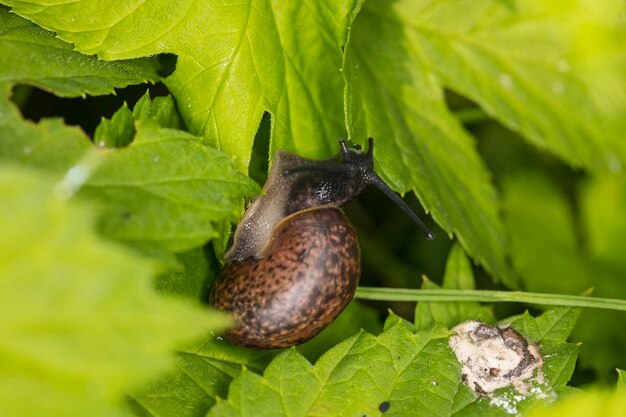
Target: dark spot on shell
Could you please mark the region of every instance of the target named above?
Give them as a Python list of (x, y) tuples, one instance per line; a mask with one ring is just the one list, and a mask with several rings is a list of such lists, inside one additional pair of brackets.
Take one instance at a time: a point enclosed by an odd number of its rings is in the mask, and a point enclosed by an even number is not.
[(384, 412), (388, 411), (390, 407), (390, 403), (387, 401), (383, 401), (379, 406), (379, 410), (384, 413)]

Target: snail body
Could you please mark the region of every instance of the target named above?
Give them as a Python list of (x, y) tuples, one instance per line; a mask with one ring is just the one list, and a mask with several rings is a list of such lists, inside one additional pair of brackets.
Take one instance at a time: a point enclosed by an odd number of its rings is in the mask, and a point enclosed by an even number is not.
[(432, 235), (399, 197), (389, 189), (373, 171), (373, 143), (370, 138), (368, 153), (349, 148), (341, 141), (342, 152), (340, 156), (326, 161), (312, 161), (281, 150), (277, 153), (262, 194), (246, 210), (234, 235), (233, 244), (225, 255), (226, 265), (214, 285), (210, 298), (211, 305), (234, 316), (238, 325), (226, 332), (225, 337), (235, 343), (249, 347), (271, 349), (288, 347), (308, 341), (330, 324), (343, 310), (354, 296), (361, 275), (361, 255), (356, 233), (351, 223), (339, 207), (358, 195), (367, 185), (374, 184), (397, 203), (431, 238)]

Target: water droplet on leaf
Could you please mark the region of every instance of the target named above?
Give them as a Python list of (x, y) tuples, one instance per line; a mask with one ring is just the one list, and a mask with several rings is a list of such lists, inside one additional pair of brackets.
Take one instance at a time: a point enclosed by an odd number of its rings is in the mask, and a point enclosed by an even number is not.
[(570, 68), (570, 65), (567, 60), (563, 59), (561, 59), (557, 61), (556, 64), (557, 69), (561, 72), (569, 72)]
[(513, 86), (513, 81), (510, 75), (504, 73), (499, 75), (498, 80), (501, 85), (506, 88), (509, 89)]
[(551, 87), (554, 94), (559, 95), (560, 95), (564, 92), (565, 88), (565, 84), (564, 83), (560, 81), (557, 81), (553, 83)]

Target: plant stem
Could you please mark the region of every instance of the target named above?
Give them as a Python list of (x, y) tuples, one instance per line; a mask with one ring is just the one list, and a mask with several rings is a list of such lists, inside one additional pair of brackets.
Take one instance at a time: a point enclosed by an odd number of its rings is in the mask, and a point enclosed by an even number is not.
[(581, 307), (626, 311), (626, 300), (581, 296), (511, 291), (473, 290), (433, 289), (425, 290), (411, 289), (358, 287), (355, 298), (384, 301), (419, 301), (442, 302), (448, 301), (465, 302), (516, 302), (532, 304), (560, 306)]

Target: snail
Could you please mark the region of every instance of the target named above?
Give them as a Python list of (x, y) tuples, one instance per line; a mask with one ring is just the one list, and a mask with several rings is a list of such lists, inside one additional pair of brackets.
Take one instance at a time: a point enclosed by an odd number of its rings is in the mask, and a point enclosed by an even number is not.
[(340, 139), (341, 153), (336, 157), (322, 161), (309, 160), (285, 151), (277, 151), (262, 195), (247, 208), (234, 234), (232, 247), (225, 253), (225, 267), (213, 286), (209, 301), (211, 305), (234, 316), (238, 325), (226, 332), (225, 337), (232, 342), (243, 346), (267, 349), (284, 348), (302, 343), (317, 335), (339, 315), (354, 296), (361, 274), (361, 255), (356, 233), (350, 221), (339, 208), (356, 196), (368, 185), (373, 184), (396, 203), (419, 227), (430, 240), (434, 236), (400, 197), (391, 190), (373, 170), (373, 139), (369, 138), (368, 152), (350, 148)]

